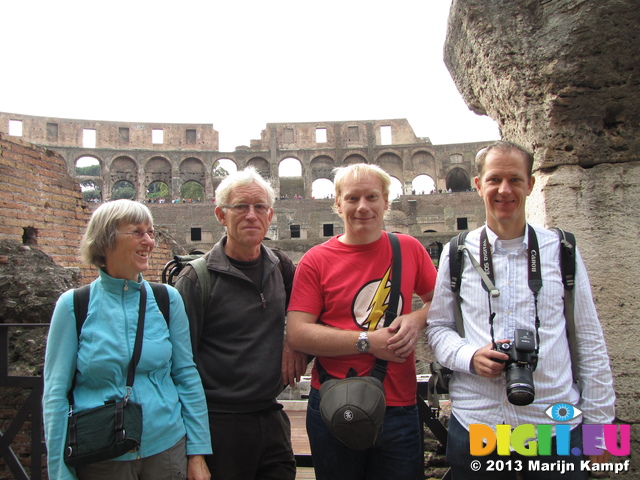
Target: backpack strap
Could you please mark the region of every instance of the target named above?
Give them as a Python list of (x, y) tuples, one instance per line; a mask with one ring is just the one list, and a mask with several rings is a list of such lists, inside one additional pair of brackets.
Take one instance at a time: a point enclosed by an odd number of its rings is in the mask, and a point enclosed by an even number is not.
[(165, 285), (158, 283), (148, 282), (153, 292), (155, 300), (160, 310), (163, 315), (168, 327), (170, 320), (170, 301), (168, 291)]
[(82, 287), (75, 289), (73, 295), (74, 312), (75, 314), (77, 334), (79, 338), (82, 327), (87, 315), (90, 296), (90, 283)]
[(577, 355), (577, 346), (575, 326), (575, 314), (574, 316), (575, 302), (574, 298), (576, 251), (576, 241), (575, 237), (572, 233), (564, 231), (558, 228), (551, 228), (558, 235), (560, 242), (560, 256), (559, 261), (564, 289), (564, 310), (567, 334), (569, 344), (571, 359), (571, 364), (574, 382), (579, 383)]
[(189, 263), (195, 270), (200, 288), (203, 305), (203, 311), (206, 311), (208, 305), (208, 301), (211, 294), (211, 274), (207, 267), (207, 262), (204, 255), (199, 257), (189, 262)]
[[(82, 327), (87, 317), (90, 298), (90, 284), (74, 289), (73, 296), (73, 300), (77, 334), (79, 338)], [(157, 304), (165, 319), (167, 326), (169, 326), (170, 316), (170, 302), (168, 292), (165, 286), (166, 285), (148, 282), (151, 287)]]
[(456, 325), (456, 330), (463, 339), (465, 335), (464, 325), (461, 308), (461, 302), (460, 291), (462, 268), (462, 264), (464, 256), (464, 249), (458, 247), (463, 247), (468, 231), (463, 231), (451, 239), (449, 243), (450, 289), (456, 294), (456, 299), (454, 313)]

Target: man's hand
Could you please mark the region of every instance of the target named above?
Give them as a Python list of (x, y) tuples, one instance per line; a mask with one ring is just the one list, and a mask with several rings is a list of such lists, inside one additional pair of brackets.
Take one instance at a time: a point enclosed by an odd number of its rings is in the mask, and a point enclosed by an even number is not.
[(294, 387), (301, 377), (306, 372), (308, 355), (294, 350), (290, 347), (289, 343), (285, 339), (282, 356), (282, 376), (284, 385)]
[(387, 340), (387, 348), (393, 352), (395, 356), (402, 358), (408, 358), (414, 350), (419, 338), (421, 331), (420, 326), (418, 322), (424, 323), (424, 328), (426, 328), (426, 322), (419, 317), (412, 317), (410, 314), (397, 317), (388, 328), (389, 332), (394, 335)]
[(188, 469), (187, 476), (188, 480), (210, 480), (211, 476), (203, 455), (193, 455), (188, 457)]
[(476, 351), (472, 359), (472, 367), (477, 375), (489, 378), (497, 378), (505, 368), (505, 364), (496, 360), (499, 360), (503, 362), (509, 359), (509, 355), (493, 350), (493, 344), (491, 343)]
[(599, 455), (591, 455), (589, 456), (589, 460), (593, 463), (598, 463), (600, 464), (609, 462), (612, 456), (612, 454), (606, 450), (603, 449), (601, 454)]

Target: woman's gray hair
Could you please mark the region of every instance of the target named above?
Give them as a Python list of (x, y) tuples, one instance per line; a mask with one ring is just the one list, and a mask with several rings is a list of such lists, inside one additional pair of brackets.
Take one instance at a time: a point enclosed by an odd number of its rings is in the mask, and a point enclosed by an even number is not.
[(252, 167), (248, 167), (244, 169), (231, 174), (222, 180), (215, 192), (215, 199), (217, 207), (223, 207), (228, 204), (233, 189), (239, 186), (247, 186), (253, 183), (257, 184), (264, 189), (267, 196), (267, 202), (272, 208), (275, 200), (275, 193), (271, 185)]
[(153, 217), (147, 206), (134, 200), (120, 199), (103, 204), (93, 212), (80, 244), (80, 256), (85, 263), (93, 265), (99, 268), (106, 264), (106, 252), (114, 247), (118, 228), (122, 224), (136, 224), (149, 223), (153, 226)]

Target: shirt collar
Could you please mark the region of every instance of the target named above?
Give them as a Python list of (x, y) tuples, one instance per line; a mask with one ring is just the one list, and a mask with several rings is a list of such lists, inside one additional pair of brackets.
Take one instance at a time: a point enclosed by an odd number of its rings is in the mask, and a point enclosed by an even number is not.
[[(485, 227), (487, 232), (487, 237), (489, 241), (492, 251), (492, 253), (495, 253), (496, 248), (499, 244), (500, 241), (496, 233), (492, 231), (485, 223)], [(529, 226), (528, 222), (525, 226), (524, 238), (522, 248), (518, 250), (518, 254), (529, 249)]]

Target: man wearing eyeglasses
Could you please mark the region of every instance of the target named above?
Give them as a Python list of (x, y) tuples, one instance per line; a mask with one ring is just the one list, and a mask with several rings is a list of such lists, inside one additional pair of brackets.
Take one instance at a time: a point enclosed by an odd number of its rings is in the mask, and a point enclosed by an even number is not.
[(289, 257), (279, 251), (269, 249), (262, 244), (273, 216), (274, 190), (252, 167), (226, 177), (216, 190), (216, 217), (227, 233), (205, 256), (212, 289), (207, 299), (203, 301), (197, 274), (192, 267), (184, 268), (175, 285), (183, 296), (190, 321), (194, 357), (200, 373), (208, 403), (213, 455), (205, 457), (213, 479), (295, 479), (296, 466), (291, 444), (290, 422), (276, 398), (285, 385), (294, 385), (306, 369), (306, 356), (292, 351), (284, 339), (285, 318), (295, 267)]

